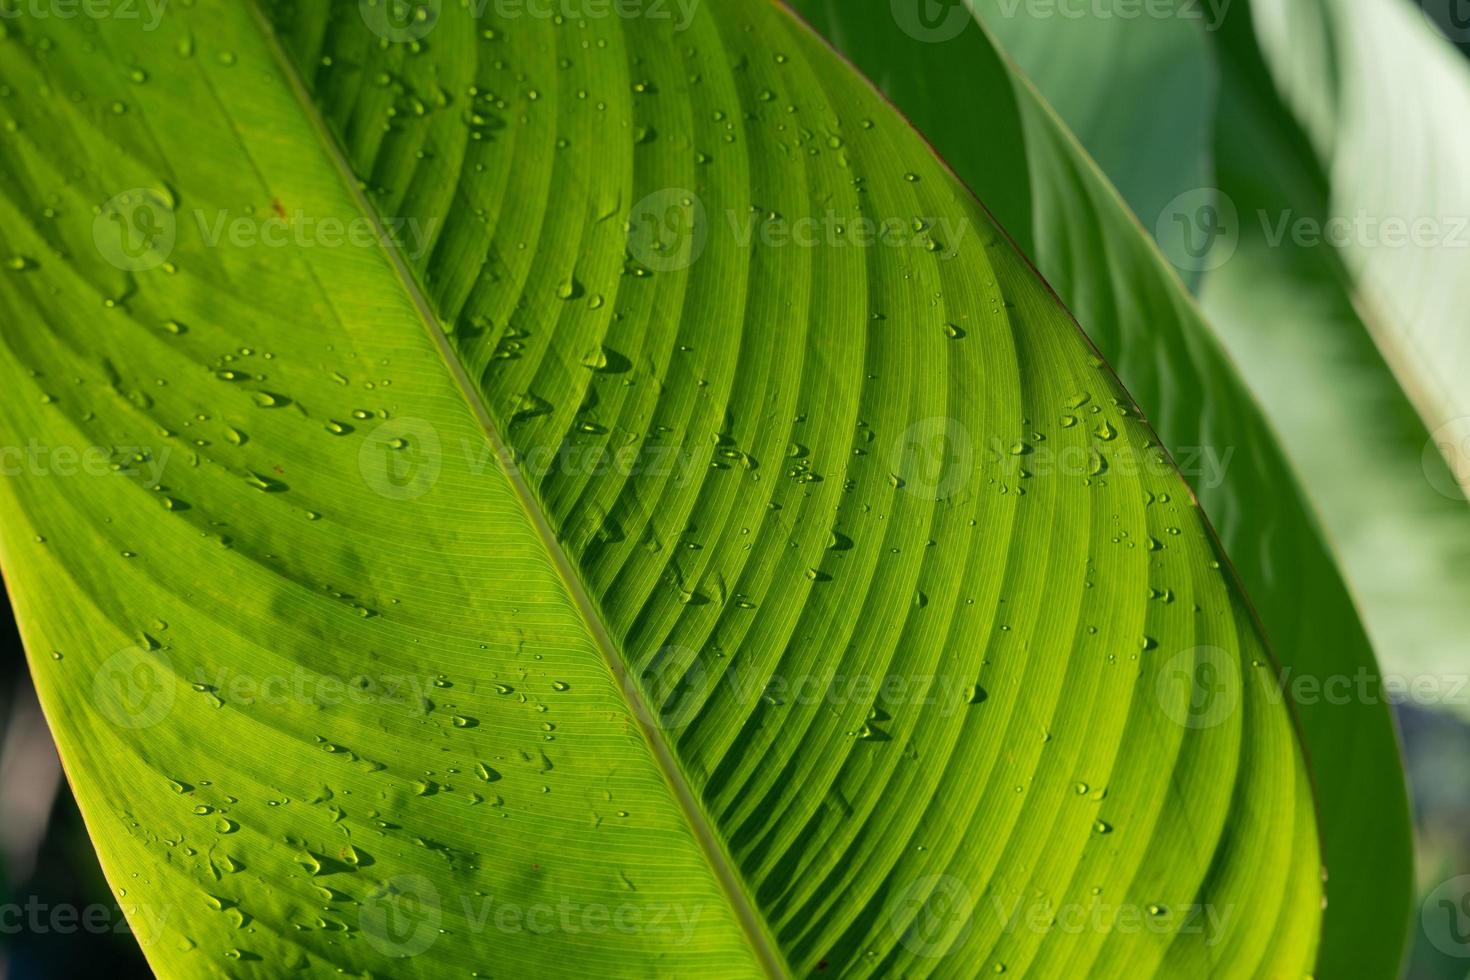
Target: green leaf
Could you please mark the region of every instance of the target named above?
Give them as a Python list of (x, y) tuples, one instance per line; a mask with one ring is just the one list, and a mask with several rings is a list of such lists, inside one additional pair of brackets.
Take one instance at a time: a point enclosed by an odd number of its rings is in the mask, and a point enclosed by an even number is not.
[[(1412, 893), (1411, 823), (1389, 702), (1369, 641), (1337, 564), (1336, 544), (1325, 537), (1304, 486), (1320, 487), (1281, 441), (1221, 344), (1216, 325), (1205, 320), (1174, 272), (1207, 272), (1218, 256), (1169, 248), (1176, 268), (1167, 266), (1134, 216), (1028, 80), (1012, 69), (1008, 87), (993, 84), (1007, 64), (978, 22), (944, 40), (927, 41), (902, 30), (902, 23), (859, 18), (847, 8), (812, 0), (797, 5), (869, 75), (891, 82), (887, 91), (985, 200), (1006, 199), (1008, 227), (1018, 227), (1039, 267), (1125, 381), (1185, 470), (1205, 511), (1217, 524), (1284, 668), (1314, 764), (1330, 902), (1325, 914), (1322, 972), (1392, 977), (1400, 958)], [(1116, 59), (1106, 46), (1121, 36), (1106, 30), (1093, 35), (1102, 50), (1045, 63), (1053, 87), (1107, 88)], [(1019, 119), (1024, 139), (996, 141), (982, 168), (963, 154), (975, 118)], [(1025, 50), (1041, 60), (1048, 32), (1077, 30), (1054, 18), (1026, 20), (1032, 41)], [(1191, 217), (1215, 202), (1213, 187), (1171, 201), (1169, 212)], [(1125, 75), (1121, 105), (1143, 98)], [(1149, 216), (1143, 226), (1167, 230), (1175, 224)], [(922, 90), (908, 83), (921, 70), (927, 78)], [(964, 117), (953, 112), (957, 100), (970, 108)], [(1346, 685), (1353, 695), (1327, 697)]]
[(1309, 776), (1254, 621), (1204, 521), (1133, 403), (996, 224), (870, 87), (781, 10), (700, 6), (686, 23), (650, 17), (476, 21), (456, 4), (408, 21), (370, 3), (318, 9), (207, 4), (170, 10), (153, 31), (122, 19), (7, 21), (0, 79), (13, 132), (0, 153), (0, 339), (0, 437), (17, 472), (0, 486), (0, 553), (47, 715), (105, 869), (158, 973), (276, 976), (286, 968), (389, 974), (970, 976), (994, 970), (1087, 976), (1303, 974), (1315, 958), (1322, 892)]

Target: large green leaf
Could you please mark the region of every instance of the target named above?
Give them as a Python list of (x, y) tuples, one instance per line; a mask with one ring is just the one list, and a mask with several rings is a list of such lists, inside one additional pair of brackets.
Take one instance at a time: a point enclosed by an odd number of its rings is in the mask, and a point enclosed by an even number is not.
[(7, 138), (0, 153), (0, 433), (8, 452), (0, 551), (44, 706), (105, 869), (159, 973), (275, 976), (287, 968), (409, 975), (971, 975), (1004, 968), (1044, 975), (1302, 975), (1315, 959), (1322, 890), (1309, 778), (1255, 625), (1202, 517), (1132, 402), (991, 219), (870, 88), (786, 14), (761, 4), (700, 9), (689, 17), (473, 18), (448, 3), (406, 20), (376, 4), (299, 7), (198, 3), (159, 20), (8, 20), (0, 48)]
[[(1215, 333), (1119, 196), (1025, 77), (1005, 61), (978, 22), (936, 39), (904, 30), (902, 17), (891, 21), (859, 17), (844, 5), (813, 0), (797, 4), (869, 74), (889, 81), (887, 91), (985, 199), (1006, 199), (1005, 220), (1020, 233), (1040, 268), (1129, 386), (1182, 465), (1206, 512), (1216, 522), (1284, 666), (1302, 723), (1318, 786), (1330, 902), (1324, 916), (1323, 975), (1393, 976), (1401, 954), (1412, 893), (1411, 825), (1393, 721), (1369, 640), (1297, 469)], [(1096, 51), (1074, 46), (1068, 59), (1045, 60), (1046, 45), (1035, 38), (1069, 23), (1055, 17), (1029, 20), (1007, 32), (1031, 31), (1030, 51), (1054, 87), (1106, 86), (1116, 32), (1101, 30)], [(1023, 139), (996, 140), (983, 157), (967, 155), (977, 118), (1018, 119)], [(1215, 204), (1213, 188), (1200, 188), (1165, 209), (1191, 219)], [(1181, 249), (1164, 238), (1174, 262), (1188, 271), (1207, 271), (1217, 256)], [(1144, 226), (1170, 230), (1176, 223), (1147, 217)], [(1124, 92), (1138, 91), (1132, 76), (1118, 81)], [(1005, 8), (976, 5), (993, 16)], [(910, 83), (922, 71), (924, 86)]]

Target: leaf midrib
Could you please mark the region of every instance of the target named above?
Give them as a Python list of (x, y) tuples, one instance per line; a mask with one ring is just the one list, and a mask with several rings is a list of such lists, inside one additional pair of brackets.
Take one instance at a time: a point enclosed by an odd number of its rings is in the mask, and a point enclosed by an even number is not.
[[(460, 393), (493, 450), (504, 474), (582, 619), (624, 695), (655, 760), (724, 893), (766, 977), (783, 980), (791, 976), (783, 955), (773, 940), (721, 838), (686, 777), (670, 744), (650, 721), (654, 716), (631, 675), (597, 608), (500, 433), (484, 399), (438, 325), (439, 320), (413, 272), (397, 250), (383, 245), (381, 250)], [(372, 226), (378, 243), (390, 241), (378, 213), (352, 169), (339, 144), (257, 0), (250, 0), (250, 11), (277, 66), (356, 208)]]

